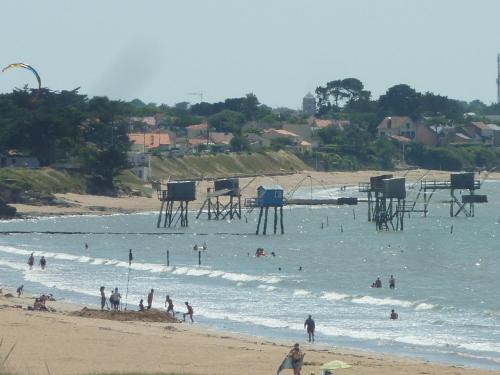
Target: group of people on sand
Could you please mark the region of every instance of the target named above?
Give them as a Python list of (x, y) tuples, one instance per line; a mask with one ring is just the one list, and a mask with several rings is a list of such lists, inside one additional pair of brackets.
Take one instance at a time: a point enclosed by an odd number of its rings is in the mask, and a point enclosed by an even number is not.
[[(380, 277), (376, 277), (378, 278), (372, 283), (371, 288), (382, 288), (382, 282), (380, 279)], [(391, 289), (395, 289), (395, 283), (396, 281), (393, 275), (391, 275), (388, 282), (389, 284), (389, 288)]]
[[(35, 262), (34, 253), (32, 252), (28, 259), (27, 265), (28, 264), (29, 266), (30, 271), (33, 267)], [(42, 270), (44, 270), (46, 266), (46, 260), (44, 256), (41, 256), (40, 261), (39, 259), (39, 264)]]
[[(113, 291), (110, 295), (109, 300), (111, 307), (112, 311), (119, 311), (122, 297), (117, 287)], [(155, 289), (151, 288), (147, 296), (147, 306), (144, 306), (144, 299), (140, 299), (138, 307), (138, 311), (143, 311), (150, 310), (152, 307), (154, 295), (154, 290)], [(165, 299), (164, 305), (167, 310), (166, 312), (174, 317), (175, 316), (174, 305), (172, 300), (168, 294)], [(194, 322), (193, 315), (194, 311), (191, 305), (186, 301), (185, 303), (187, 311), (183, 315), (183, 321), (185, 321), (187, 316), (190, 318), (191, 322)], [(101, 310), (104, 310), (107, 305), (107, 301), (105, 293), (105, 287), (101, 285), (100, 289), (101, 303)]]

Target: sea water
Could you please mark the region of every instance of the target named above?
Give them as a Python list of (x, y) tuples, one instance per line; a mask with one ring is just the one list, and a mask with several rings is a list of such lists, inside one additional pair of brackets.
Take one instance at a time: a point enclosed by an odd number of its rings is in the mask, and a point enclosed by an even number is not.
[[(285, 235), (255, 236), (258, 211), (244, 212), (243, 220), (207, 220), (205, 215), (196, 220), (194, 212), (190, 213), (189, 228), (156, 229), (156, 213), (126, 215), (51, 217), (1, 222), (0, 231), (35, 231), (39, 233), (0, 235), (0, 285), (25, 285), (25, 290), (32, 293), (52, 293), (58, 298), (94, 306), (99, 304), (99, 286), (106, 286), (106, 292), (118, 287), (129, 308), (136, 308), (140, 299), (145, 298), (150, 288), (155, 288), (154, 308), (163, 308), (166, 293), (173, 299), (176, 311), (184, 312), (184, 301), (189, 301), (195, 309), (194, 321), (216, 328), (261, 336), (271, 339), (306, 340), (303, 324), (309, 313), (317, 323), (316, 342), (330, 346), (347, 347), (408, 356), (441, 362), (500, 369), (500, 223), (500, 182), (485, 182), (480, 192), (488, 195), (490, 203), (476, 206), (476, 217), (449, 217), (449, 191), (439, 192), (432, 197), (428, 217), (415, 213), (405, 217), (404, 232), (376, 231), (374, 223), (367, 222), (367, 205), (347, 206), (284, 207)], [(316, 189), (297, 192), (305, 198), (357, 195), (355, 188), (344, 191), (336, 189)], [(47, 269), (42, 271), (37, 264), (31, 271), (26, 263), (32, 251), (37, 261), (42, 254), (47, 260)], [(207, 243), (208, 250), (201, 252), (201, 267), (193, 245)], [(384, 288), (376, 289), (369, 287), (379, 275)], [(268, 255), (256, 259), (255, 249), (263, 247)], [(401, 319), (393, 322), (389, 319), (391, 309), (395, 309)], [(391, 274), (396, 278), (396, 289), (389, 289), (388, 281)], [(134, 259), (129, 270), (128, 257), (129, 248), (133, 250)], [(271, 209), (268, 232), (272, 234), (273, 218)], [(416, 196), (416, 190), (409, 190), (410, 200)], [(77, 234), (41, 233), (63, 231)], [(167, 267), (167, 249), (170, 263)]]

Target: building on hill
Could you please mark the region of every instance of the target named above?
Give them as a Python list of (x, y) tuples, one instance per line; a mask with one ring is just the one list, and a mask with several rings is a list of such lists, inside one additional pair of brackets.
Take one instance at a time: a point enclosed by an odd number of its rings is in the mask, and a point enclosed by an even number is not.
[(465, 129), (468, 136), (475, 140), (480, 141), (491, 144), (493, 143), (493, 131), (488, 125), (483, 122), (471, 122), (469, 126)]
[[(390, 137), (397, 140), (400, 136), (427, 146), (436, 146), (438, 143), (438, 133), (430, 127), (422, 123), (413, 121), (410, 117), (404, 116), (395, 116), (391, 117), (385, 117), (377, 127), (378, 136), (383, 136)], [(395, 135), (398, 138), (394, 138)]]
[(496, 147), (500, 146), (500, 126), (499, 126), (495, 124), (487, 124), (488, 128), (492, 131), (492, 145)]
[(129, 133), (128, 136), (130, 141), (132, 142), (131, 151), (143, 153), (150, 150), (155, 149), (162, 151), (167, 151), (174, 147), (175, 147), (175, 137), (172, 133), (165, 131), (161, 132), (135, 133)]
[(200, 123), (202, 124), (197, 124), (191, 125), (186, 127), (187, 135), (188, 138), (190, 138), (207, 137), (208, 129), (208, 124), (206, 123)]
[(233, 133), (227, 132), (210, 132), (209, 135), (209, 140), (215, 145), (229, 146), (231, 141), (234, 137)]
[(158, 123), (157, 118), (156, 116), (144, 116), (140, 117), (131, 117), (127, 119), (127, 121), (130, 125), (132, 128), (137, 127), (146, 127), (151, 129), (155, 129), (156, 128)]
[(292, 132), (282, 129), (276, 129), (272, 128), (272, 129), (265, 130), (262, 135), (263, 138), (271, 140), (274, 139), (281, 138), (285, 138), (290, 139), (295, 145), (303, 140), (301, 136)]
[(35, 157), (27, 156), (14, 152), (13, 153), (9, 153), (5, 155), (0, 155), (0, 168), (39, 168), (40, 166), (38, 159)]
[(304, 97), (302, 103), (302, 111), (305, 115), (310, 116), (314, 115), (316, 112), (316, 100), (314, 96), (309, 92)]
[(246, 136), (248, 141), (250, 145), (253, 150), (260, 150), (264, 148), (270, 147), (271, 141), (270, 139), (262, 137), (261, 135), (254, 133), (248, 133)]
[(285, 123), (282, 125), (282, 129), (300, 136), (303, 139), (309, 141), (312, 139), (312, 127), (310, 123), (301, 124)]

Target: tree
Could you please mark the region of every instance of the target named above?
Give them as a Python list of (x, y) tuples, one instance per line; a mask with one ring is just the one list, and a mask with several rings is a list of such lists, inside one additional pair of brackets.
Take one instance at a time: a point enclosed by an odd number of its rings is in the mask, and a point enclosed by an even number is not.
[(323, 87), (321, 86), (316, 89), (319, 113), (324, 114), (332, 110), (334, 111), (338, 111), (347, 103), (355, 103), (361, 99), (365, 100), (369, 100), (370, 92), (364, 90), (363, 84), (359, 79), (353, 78), (346, 78), (341, 80), (334, 80), (329, 82)]
[(240, 135), (236, 135), (236, 136), (232, 138), (230, 142), (231, 150), (237, 152), (247, 151), (250, 150), (250, 146), (247, 137), (242, 136)]
[(208, 118), (208, 124), (215, 129), (220, 132), (232, 132), (237, 134), (241, 134), (241, 128), (245, 121), (245, 117), (242, 113), (230, 110), (225, 110), (213, 115)]
[(385, 114), (403, 116), (409, 116), (415, 119), (418, 118), (421, 112), (420, 104), (421, 94), (417, 92), (412, 88), (405, 84), (399, 84), (388, 89), (386, 93), (379, 98), (379, 107)]

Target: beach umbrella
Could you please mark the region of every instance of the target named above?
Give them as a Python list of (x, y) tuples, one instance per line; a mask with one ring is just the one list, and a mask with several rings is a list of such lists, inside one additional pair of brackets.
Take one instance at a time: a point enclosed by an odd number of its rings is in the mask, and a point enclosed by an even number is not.
[(323, 364), (320, 368), (320, 370), (325, 371), (331, 371), (339, 369), (351, 368), (352, 366), (342, 361), (338, 360), (334, 360)]

